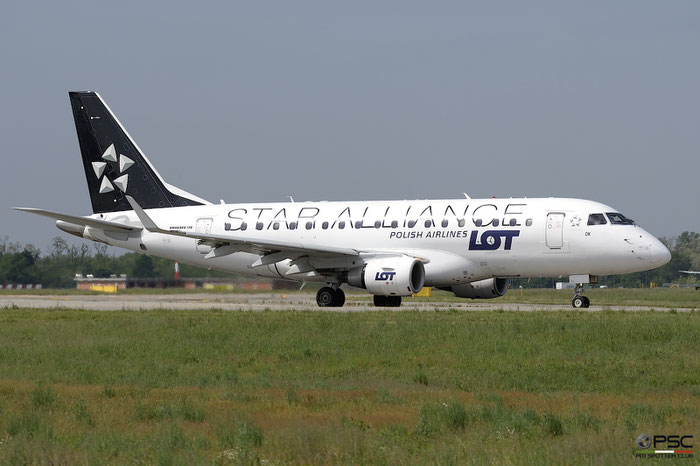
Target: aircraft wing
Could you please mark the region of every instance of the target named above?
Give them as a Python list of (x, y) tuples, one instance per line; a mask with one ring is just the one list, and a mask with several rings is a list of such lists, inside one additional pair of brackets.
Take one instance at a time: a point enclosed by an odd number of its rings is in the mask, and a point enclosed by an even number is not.
[(680, 273), (693, 274), (700, 274), (700, 271), (679, 271)]
[(101, 229), (121, 232), (142, 231), (142, 227), (128, 225), (120, 223), (96, 219), (88, 217), (83, 217), (60, 213), (36, 208), (13, 207), (14, 210), (22, 211), (32, 213), (77, 225), (88, 226)]
[[(305, 254), (320, 254), (334, 256), (342, 256), (351, 257), (360, 255), (360, 251), (353, 249), (327, 246), (311, 245), (294, 242), (276, 241), (240, 236), (223, 236), (179, 230), (165, 230), (159, 227), (145, 212), (132, 197), (127, 195), (127, 199), (146, 230), (163, 234), (187, 237), (198, 239), (202, 243), (214, 248), (206, 257), (217, 257), (241, 251), (263, 254), (284, 253), (274, 255), (279, 260), (298, 257)], [(256, 265), (264, 265), (271, 262), (267, 261)]]

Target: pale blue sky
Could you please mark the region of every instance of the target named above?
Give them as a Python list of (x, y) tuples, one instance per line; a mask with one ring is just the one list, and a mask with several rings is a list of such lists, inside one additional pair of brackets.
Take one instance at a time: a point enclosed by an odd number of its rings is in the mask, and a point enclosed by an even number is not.
[(656, 235), (673, 236), (685, 230), (700, 230), (700, 5), (697, 1), (482, 2), (168, 2), (33, 2), (5, 0), (0, 6), (0, 131), (2, 144), (0, 174), (0, 235), (46, 248), (51, 237), (61, 234), (50, 220), (8, 210), (12, 205), (33, 206), (79, 214), (90, 214), (90, 204), (67, 94), (69, 90), (98, 90), (168, 182), (215, 202), (282, 201), (289, 193), (299, 200), (442, 198), (459, 197), (465, 191), (473, 197), (560, 196), (594, 199), (614, 206)]

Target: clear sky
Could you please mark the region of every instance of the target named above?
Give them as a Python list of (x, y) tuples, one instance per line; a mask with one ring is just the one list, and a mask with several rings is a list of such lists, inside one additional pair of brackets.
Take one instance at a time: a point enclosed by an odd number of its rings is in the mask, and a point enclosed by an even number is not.
[(286, 200), (334, 200), (452, 198), (466, 192), (473, 197), (579, 197), (609, 203), (658, 236), (674, 236), (685, 230), (700, 230), (700, 1), (479, 2), (304, 2), (178, 2), (85, 1), (36, 2), (4, 0), (0, 6), (0, 235), (45, 249), (54, 235), (63, 235), (50, 220), (9, 210), (11, 206), (32, 206), (78, 214), (92, 213), (67, 94), (69, 90), (98, 90), (163, 176), (170, 183), (212, 201), (243, 202)]

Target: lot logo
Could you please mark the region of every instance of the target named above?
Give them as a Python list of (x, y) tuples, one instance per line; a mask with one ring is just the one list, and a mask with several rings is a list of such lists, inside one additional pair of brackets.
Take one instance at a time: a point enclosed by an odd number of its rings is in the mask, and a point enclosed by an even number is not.
[(393, 281), (396, 272), (377, 272), (375, 275), (375, 281)]
[(644, 458), (693, 458), (693, 452), (692, 435), (655, 435), (651, 436), (643, 433), (636, 438), (635, 445), (638, 449), (635, 452), (635, 457)]
[(472, 231), (469, 244), (469, 250), (479, 250), (488, 251), (500, 249), (502, 243), (504, 243), (504, 250), (511, 250), (513, 239), (514, 237), (518, 237), (520, 232), (519, 230), (488, 230), (483, 232), (478, 239), (478, 231)]

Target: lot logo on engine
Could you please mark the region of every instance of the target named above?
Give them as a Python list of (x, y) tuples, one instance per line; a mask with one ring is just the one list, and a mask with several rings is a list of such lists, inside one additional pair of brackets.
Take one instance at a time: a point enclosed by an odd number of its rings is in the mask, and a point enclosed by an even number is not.
[(478, 231), (472, 231), (471, 234), (469, 244), (469, 250), (481, 250), (488, 251), (500, 249), (502, 242), (504, 245), (504, 250), (511, 250), (513, 238), (518, 237), (520, 232), (519, 230), (487, 230), (482, 233), (480, 237)]
[(375, 281), (393, 281), (396, 272), (377, 272), (375, 275)]

